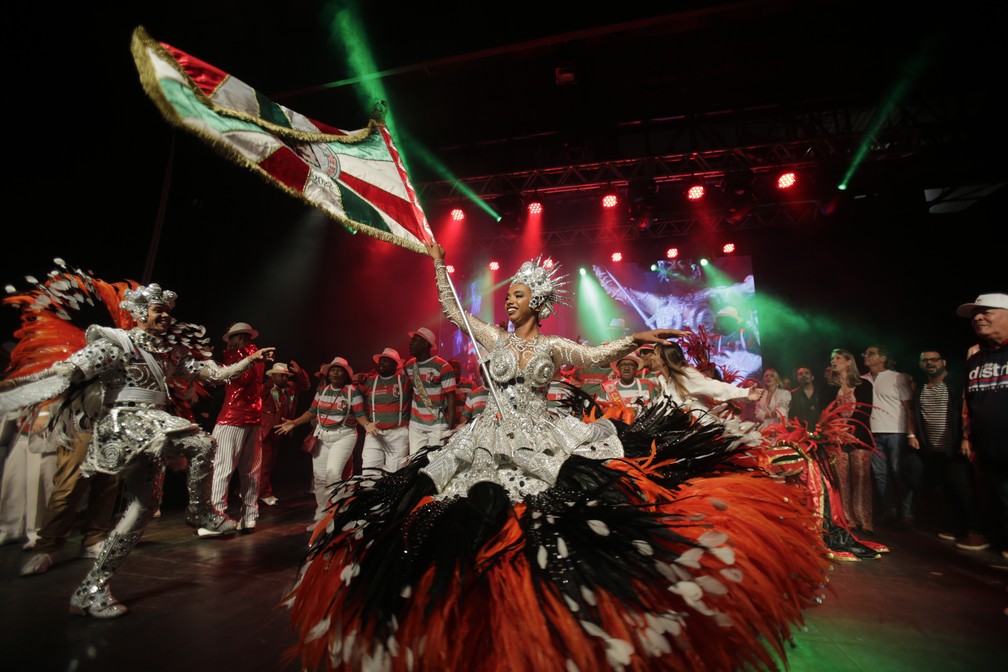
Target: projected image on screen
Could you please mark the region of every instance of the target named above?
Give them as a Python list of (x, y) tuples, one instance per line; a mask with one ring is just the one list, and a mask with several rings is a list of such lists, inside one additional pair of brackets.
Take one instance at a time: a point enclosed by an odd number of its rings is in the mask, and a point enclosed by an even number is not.
[(723, 370), (735, 372), (741, 378), (757, 376), (762, 368), (758, 317), (756, 307), (751, 258), (743, 256), (718, 258), (704, 266), (691, 260), (660, 260), (651, 269), (632, 264), (593, 267), (595, 276), (606, 293), (619, 304), (626, 323), (635, 330), (665, 328), (698, 330), (702, 326), (710, 336), (712, 362)]

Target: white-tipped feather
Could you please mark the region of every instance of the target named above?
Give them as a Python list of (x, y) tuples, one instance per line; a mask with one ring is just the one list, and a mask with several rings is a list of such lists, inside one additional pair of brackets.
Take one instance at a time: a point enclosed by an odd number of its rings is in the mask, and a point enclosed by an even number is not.
[(743, 573), (740, 569), (732, 567), (723, 569), (718, 572), (727, 580), (736, 583), (742, 582), (744, 577)]
[(654, 552), (652, 547), (647, 541), (643, 540), (634, 540), (633, 544), (638, 553), (642, 555), (650, 557)]
[(679, 556), (676, 560), (678, 564), (694, 568), (700, 568), (699, 559), (704, 553), (704, 548), (690, 548)]
[(711, 531), (703, 534), (697, 539), (697, 543), (708, 548), (712, 548), (723, 544), (728, 540), (728, 536), (726, 533), (719, 531)]
[(703, 595), (703, 591), (699, 585), (693, 581), (680, 581), (668, 588), (669, 591), (680, 595), (689, 602), (693, 602), (702, 599)]
[(589, 528), (596, 534), (600, 536), (608, 536), (610, 533), (608, 526), (601, 520), (592, 519), (587, 521)]
[(324, 636), (328, 632), (330, 624), (330, 618), (326, 617), (314, 625), (309, 631), (306, 637), (306, 641), (314, 641)]
[(695, 578), (695, 582), (702, 588), (705, 593), (713, 595), (726, 595), (729, 589), (719, 580), (712, 576), (700, 576)]
[(721, 546), (709, 550), (709, 552), (726, 564), (730, 565), (734, 564), (736, 556), (733, 548), (726, 546)]
[(569, 555), (567, 543), (563, 538), (558, 536), (557, 539), (557, 550), (558, 554), (561, 558), (565, 558)]
[(357, 563), (353, 563), (344, 567), (340, 574), (340, 579), (347, 585), (349, 585), (353, 578), (359, 574), (360, 568)]

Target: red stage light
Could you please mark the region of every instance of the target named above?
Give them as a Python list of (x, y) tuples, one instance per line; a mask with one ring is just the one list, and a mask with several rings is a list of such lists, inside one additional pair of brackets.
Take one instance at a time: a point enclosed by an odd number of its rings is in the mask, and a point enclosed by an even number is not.
[(447, 265), (446, 268), (447, 273), (452, 274), (455, 272), (455, 267), (452, 265)]
[(705, 194), (705, 190), (703, 184), (697, 184), (689, 187), (687, 191), (687, 198), (692, 201), (696, 201), (702, 199)]
[(673, 259), (679, 257), (679, 252), (678, 248), (673, 247), (667, 249), (666, 254), (666, 258)]
[(618, 199), (616, 195), (611, 193), (604, 195), (601, 203), (603, 208), (611, 209), (618, 205)]
[(735, 251), (736, 247), (734, 243), (729, 242), (724, 244), (722, 250), (724, 254), (730, 254)]
[(533, 201), (528, 204), (527, 212), (531, 215), (540, 215), (543, 211), (543, 206), (541, 202), (537, 201)]
[(465, 214), (463, 210), (459, 208), (455, 208), (451, 210), (450, 216), (453, 221), (461, 221), (465, 219)]
[(544, 260), (543, 264), (544, 268), (548, 269), (553, 267), (554, 266), (554, 262), (551, 257)]
[(611, 256), (611, 260), (614, 262), (618, 262), (622, 260), (623, 256), (621, 252), (614, 252)]
[(496, 261), (491, 261), (489, 264), (489, 269), (493, 271), (495, 271), (499, 270), (500, 266), (498, 262)]
[(783, 190), (793, 187), (797, 181), (796, 173), (792, 171), (788, 171), (780, 174), (777, 180), (777, 188)]

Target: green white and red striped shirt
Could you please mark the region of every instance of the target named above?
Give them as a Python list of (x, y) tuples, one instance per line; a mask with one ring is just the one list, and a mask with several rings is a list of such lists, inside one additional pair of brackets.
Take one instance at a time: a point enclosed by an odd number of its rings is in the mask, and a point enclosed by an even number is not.
[(323, 428), (331, 429), (343, 426), (356, 426), (356, 415), (362, 415), (364, 411), (364, 400), (359, 390), (354, 385), (347, 385), (342, 388), (336, 388), (328, 384), (317, 392), (311, 403), (309, 410), (316, 416), (317, 424)]
[(389, 429), (408, 426), (411, 415), (411, 407), (408, 400), (412, 388), (412, 384), (408, 375), (403, 372), (398, 372), (390, 376), (384, 377), (376, 374), (368, 377), (363, 384), (363, 390), (368, 420), (375, 422), (378, 429)]
[(447, 406), (447, 394), (454, 394), (456, 386), (454, 370), (448, 361), (438, 356), (434, 356), (424, 361), (418, 363), (415, 358), (411, 358), (403, 369), (412, 380), (418, 366), (419, 378), (430, 401), (430, 409), (415, 386), (411, 408), (411, 423), (431, 427), (448, 420), (444, 417)]

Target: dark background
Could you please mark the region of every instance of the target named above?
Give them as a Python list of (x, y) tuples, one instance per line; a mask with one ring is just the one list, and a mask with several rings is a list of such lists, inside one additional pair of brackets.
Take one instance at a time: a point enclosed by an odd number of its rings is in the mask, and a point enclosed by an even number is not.
[[(970, 1), (936, 12), (881, 3), (824, 2), (628, 3), (596, 9), (582, 3), (366, 3), (356, 11), (355, 39), (365, 39), (394, 117), (396, 138), (436, 235), (456, 194), (444, 186), (446, 174), (467, 182), (539, 169), (711, 150), (740, 153), (758, 144), (754, 127), (787, 144), (808, 137), (821, 188), (851, 161), (865, 133), (826, 133), (819, 126), (825, 117), (859, 130), (899, 92), (890, 135), (878, 137), (842, 208), (803, 219), (776, 213), (722, 227), (753, 260), (766, 365), (786, 371), (803, 364), (822, 371), (834, 346), (859, 352), (871, 341), (891, 344), (903, 370), (914, 371), (919, 348), (935, 344), (956, 361), (973, 341), (970, 326), (953, 311), (983, 292), (1008, 291), (1004, 269), (1005, 133), (1000, 112), (1004, 63), (1004, 20), (995, 10)], [(57, 255), (107, 280), (148, 279), (180, 293), (176, 317), (206, 325), (215, 345), (230, 322), (247, 320), (262, 332), (259, 342), (313, 371), (339, 353), (359, 369), (371, 367), (370, 355), (389, 345), (406, 354), (409, 329), (440, 325), (428, 259), (348, 231), (223, 160), (194, 138), (171, 130), (141, 90), (128, 46), (132, 29), (143, 24), (152, 36), (217, 66), (301, 113), (348, 130), (366, 125), (371, 100), (354, 85), (327, 86), (352, 77), (346, 54), (329, 39), (333, 18), (349, 3), (184, 2), (121, 8), (17, 5), (3, 25), (8, 80), (5, 110), (8, 209), (0, 258), (3, 283), (24, 288), (23, 275), (47, 273)], [(520, 261), (513, 245), (477, 217), (448, 256), (465, 270), (492, 252), (511, 270)], [(703, 228), (623, 241), (632, 262), (651, 263), (671, 244), (706, 255)], [(551, 227), (576, 227), (586, 221), (585, 203), (597, 203), (597, 181), (549, 206)], [(607, 251), (603, 245), (557, 245), (545, 251), (573, 267)], [(923, 198), (925, 188), (964, 195), (959, 212), (932, 214)], [(655, 218), (676, 222), (684, 217), (662, 187)], [(16, 310), (4, 309), (0, 324), (7, 339), (18, 323)], [(577, 87), (557, 86), (556, 69), (576, 70)], [(946, 120), (937, 131), (924, 117)]]

